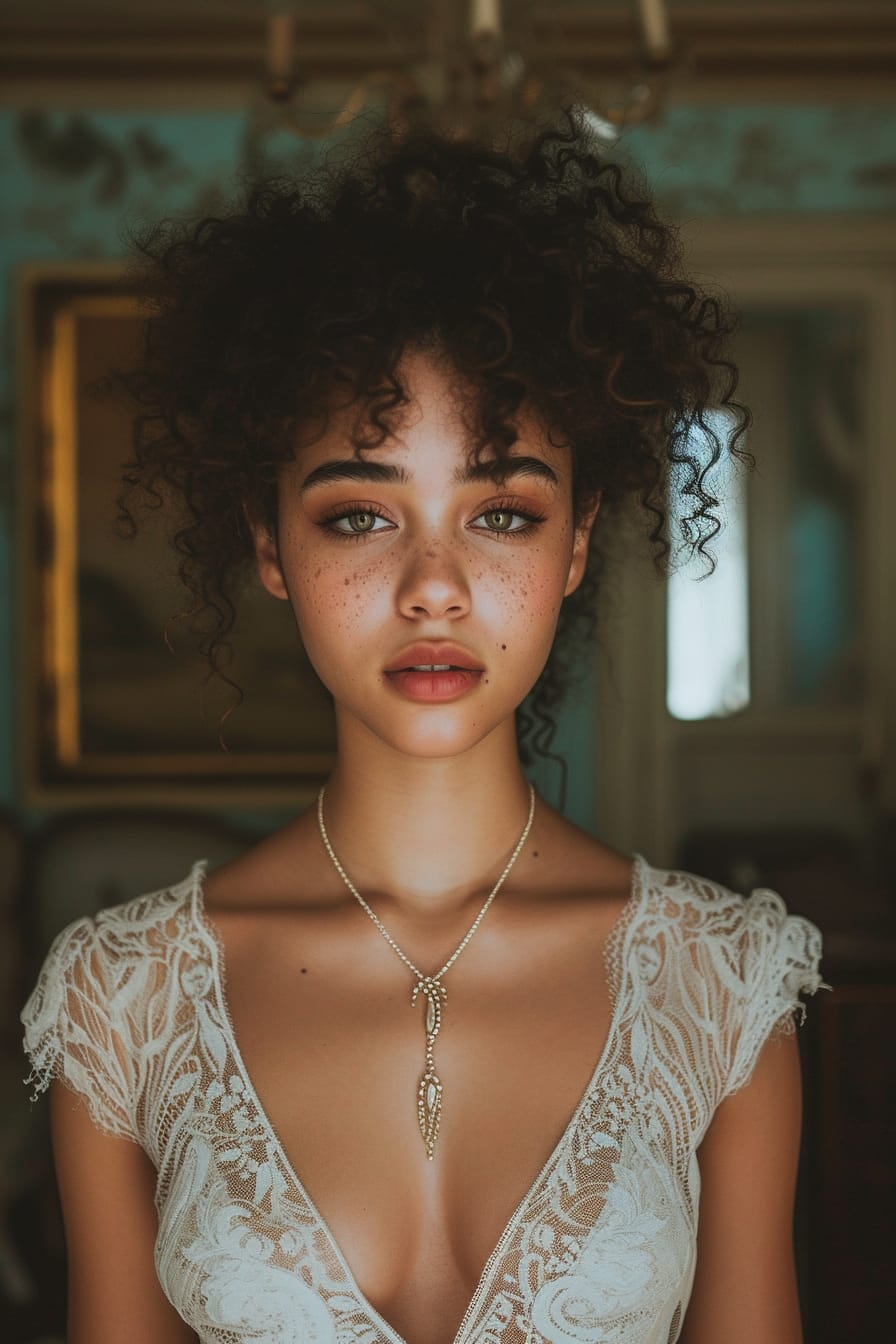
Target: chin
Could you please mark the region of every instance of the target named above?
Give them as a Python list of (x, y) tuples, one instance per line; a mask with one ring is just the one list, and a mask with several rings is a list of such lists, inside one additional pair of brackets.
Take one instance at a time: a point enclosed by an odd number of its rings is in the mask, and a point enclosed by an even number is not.
[(382, 738), (395, 750), (406, 756), (418, 759), (447, 759), (460, 756), (472, 750), (495, 730), (495, 725), (488, 725), (481, 729), (469, 724), (453, 729), (447, 726), (441, 729), (433, 725), (427, 730), (386, 736)]
[[(424, 713), (409, 717), (399, 724), (394, 719), (388, 723), (372, 716), (354, 715), (348, 710), (347, 720), (360, 721), (371, 736), (393, 751), (410, 758), (439, 760), (456, 757), (472, 750), (493, 733), (499, 730), (509, 717), (513, 736), (515, 733), (514, 707), (510, 708), (505, 716), (495, 719), (494, 714), (487, 716), (471, 714), (468, 706), (463, 713), (451, 715), (429, 709)], [(350, 733), (349, 722), (344, 726)]]

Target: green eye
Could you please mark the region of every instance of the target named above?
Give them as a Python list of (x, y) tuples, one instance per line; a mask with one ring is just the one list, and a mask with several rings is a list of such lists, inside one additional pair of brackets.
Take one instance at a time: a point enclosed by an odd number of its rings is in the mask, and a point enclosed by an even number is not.
[(512, 530), (511, 525), (512, 520), (516, 515), (508, 510), (490, 510), (483, 516), (487, 519), (492, 521), (494, 531), (508, 531)]
[[(391, 530), (387, 520), (371, 506), (351, 509), (343, 509), (335, 511), (323, 519), (319, 525), (332, 535), (345, 539), (360, 539), (368, 535), (376, 535)], [(377, 525), (383, 523), (382, 527)]]
[(531, 534), (536, 527), (544, 520), (543, 515), (534, 514), (519, 507), (504, 506), (488, 509), (478, 516), (477, 521), (485, 524), (477, 530), (490, 532), (494, 535), (508, 536), (521, 539)]
[(372, 530), (376, 515), (369, 512), (357, 512), (346, 516), (352, 531), (357, 532), (367, 532)]

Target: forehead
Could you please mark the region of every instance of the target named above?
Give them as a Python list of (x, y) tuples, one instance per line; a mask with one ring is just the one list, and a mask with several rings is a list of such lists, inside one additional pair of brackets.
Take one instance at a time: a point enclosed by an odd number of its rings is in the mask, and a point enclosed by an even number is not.
[[(407, 473), (414, 474), (414, 458), (422, 455), (451, 464), (456, 480), (469, 479), (478, 473), (469, 469), (479, 458), (485, 471), (498, 455), (488, 444), (476, 451), (483, 435), (478, 423), (479, 392), (446, 358), (417, 349), (405, 350), (394, 371), (407, 402), (394, 407), (384, 400), (358, 398), (347, 405), (340, 403), (328, 410), (325, 433), (301, 450), (301, 462), (307, 470), (334, 458), (361, 457), (368, 461), (387, 458), (402, 462)], [(501, 418), (515, 430), (517, 439), (507, 452), (508, 457), (536, 456), (549, 466), (557, 479), (568, 471), (569, 449), (552, 441), (546, 426), (534, 409), (524, 402), (513, 414)]]

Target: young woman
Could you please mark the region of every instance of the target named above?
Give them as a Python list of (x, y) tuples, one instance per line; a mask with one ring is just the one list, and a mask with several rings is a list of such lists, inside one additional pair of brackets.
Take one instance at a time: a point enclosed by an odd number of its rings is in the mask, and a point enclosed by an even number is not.
[(800, 1075), (792, 1024), (800, 993), (818, 988), (819, 932), (766, 890), (745, 898), (689, 874), (661, 871), (579, 830), (530, 789), (521, 762), (562, 690), (562, 657), (592, 609), (601, 511), (640, 500), (662, 555), (671, 462), (700, 546), (717, 527), (692, 431), (709, 405), (735, 405), (723, 310), (682, 279), (672, 233), (594, 152), (575, 114), (513, 155), (426, 135), (373, 146), (347, 166), (257, 191), (240, 211), (155, 240), (148, 273), (155, 299), (144, 370), (131, 383), (143, 406), (129, 488), (182, 503), (178, 549), (211, 666), (223, 671), (238, 574), (250, 562), (272, 597), (290, 603), (309, 660), (334, 698), (338, 759), (314, 807), (233, 863), (73, 923), (57, 938), (23, 1015), (36, 1088), (51, 1084), (52, 1130), (70, 1261), (69, 1343), (346, 1344), (797, 1344), (801, 1337), (790, 1232), (800, 1125)]

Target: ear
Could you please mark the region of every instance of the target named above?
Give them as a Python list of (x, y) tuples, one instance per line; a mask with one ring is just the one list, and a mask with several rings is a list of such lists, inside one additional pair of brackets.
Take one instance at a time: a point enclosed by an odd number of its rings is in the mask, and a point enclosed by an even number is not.
[(288, 592), (280, 563), (279, 550), (275, 533), (268, 525), (252, 517), (245, 511), (246, 519), (253, 537), (257, 568), (260, 580), (265, 589), (273, 596), (288, 601)]
[(575, 531), (573, 549), (566, 586), (564, 592), (564, 597), (568, 596), (577, 589), (585, 572), (592, 529), (599, 509), (602, 494), (599, 490), (592, 506)]

